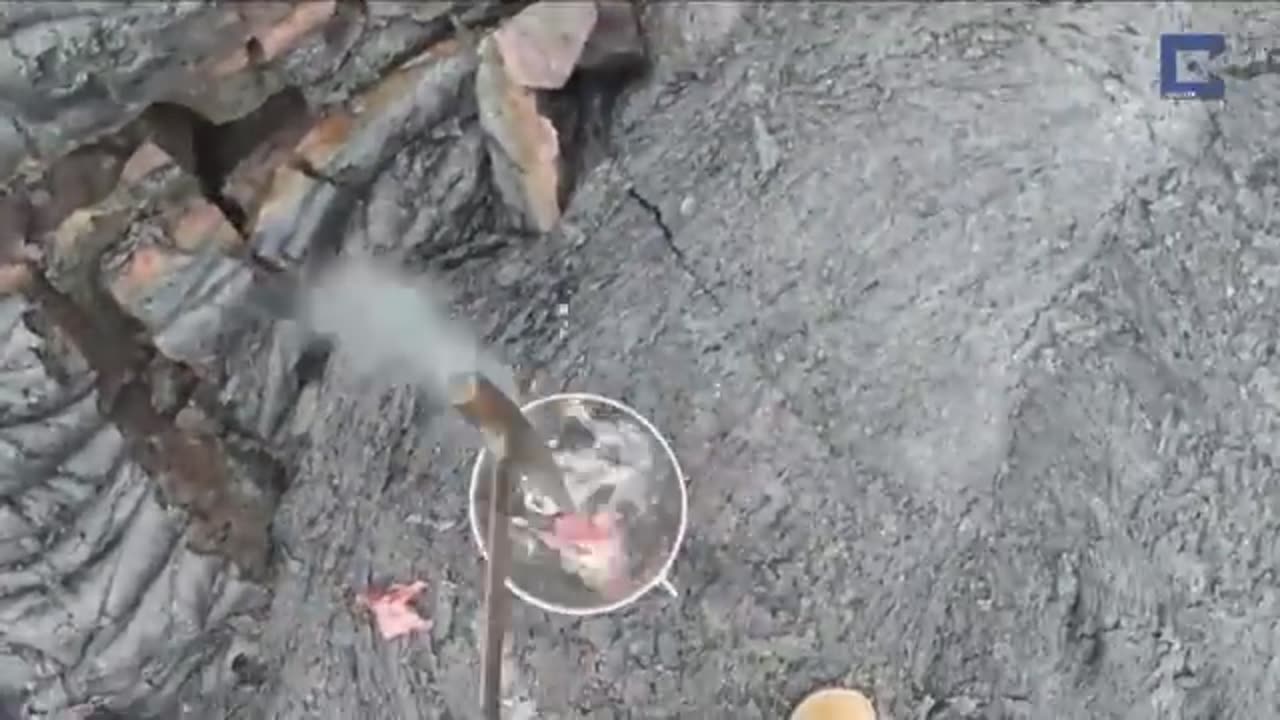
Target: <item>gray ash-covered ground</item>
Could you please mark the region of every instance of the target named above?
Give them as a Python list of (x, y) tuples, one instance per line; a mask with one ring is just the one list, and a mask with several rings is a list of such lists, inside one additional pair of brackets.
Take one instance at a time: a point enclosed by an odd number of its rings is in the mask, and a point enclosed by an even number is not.
[[(885, 718), (1265, 718), (1280, 712), (1280, 601), (1276, 587), (1280, 517), (1274, 456), (1280, 451), (1280, 362), (1275, 353), (1280, 286), (1280, 72), (1262, 60), (1228, 75), (1226, 104), (1164, 101), (1154, 88), (1160, 32), (1225, 32), (1233, 53), (1261, 52), (1280, 35), (1280, 12), (1263, 4), (840, 5), (699, 4), (666, 12), (669, 50), (619, 107), (601, 160), (583, 174), (559, 228), (543, 238), (492, 231), (469, 253), (439, 238), (469, 220), (439, 212), (443, 205), (484, 213), (475, 119), (436, 123), (426, 138), (392, 149), (354, 200), (341, 188), (321, 197), (324, 229), (345, 228), (344, 252), (403, 250), (412, 267), (437, 271), (452, 291), (451, 304), (506, 361), (543, 367), (558, 385), (622, 398), (670, 435), (691, 482), (691, 530), (673, 578), (681, 597), (654, 596), (619, 614), (578, 621), (517, 607), (510, 669), (514, 718), (777, 718), (814, 687), (837, 682), (867, 689)], [(179, 547), (144, 477), (109, 476), (113, 502), (132, 502), (131, 538), (175, 548), (140, 587), (154, 603), (121, 601), (117, 617), (100, 611), (112, 586), (70, 608), (71, 575), (37, 607), (10, 590), (57, 574), (24, 556), (0, 572), (0, 678), (42, 678), (43, 697), (84, 702), (110, 691), (140, 712), (180, 696), (182, 718), (470, 718), (475, 713), (481, 568), (466, 522), (466, 471), (478, 439), (407, 386), (379, 387), (354, 377), (341, 351), (302, 389), (292, 376), (299, 345), (286, 327), (259, 323), (222, 351), (233, 376), (226, 394), (287, 459), (291, 479), (275, 517), (280, 569), (269, 587), (244, 585)], [(390, 642), (379, 639), (353, 598), (367, 584), (423, 578), (429, 633)], [(51, 654), (32, 633), (65, 629), (62, 611), (87, 628), (118, 622), (153, 641), (139, 676), (139, 643), (116, 642), (120, 657), (85, 652), (105, 630), (85, 630)], [(107, 501), (92, 465), (65, 470), (82, 518)], [(78, 560), (106, 577), (127, 567)]]

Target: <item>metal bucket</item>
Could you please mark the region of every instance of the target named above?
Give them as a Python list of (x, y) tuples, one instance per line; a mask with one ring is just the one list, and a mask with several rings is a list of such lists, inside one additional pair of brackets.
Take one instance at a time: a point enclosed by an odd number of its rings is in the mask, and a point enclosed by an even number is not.
[[(631, 452), (639, 453), (639, 438), (643, 438), (651, 462), (619, 463), (615, 466), (634, 483), (626, 488), (615, 486), (609, 496), (626, 495), (622, 524), (626, 538), (628, 569), (625, 586), (610, 595), (595, 591), (563, 566), (563, 559), (541, 546), (532, 533), (519, 533), (519, 519), (513, 519), (511, 572), (506, 586), (517, 598), (546, 611), (573, 616), (588, 616), (611, 612), (628, 606), (657, 587), (674, 596), (678, 594), (668, 577), (685, 536), (688, 511), (687, 480), (670, 444), (650, 421), (628, 405), (612, 399), (588, 393), (561, 393), (538, 398), (520, 408), (542, 437), (551, 439), (550, 445), (562, 468), (574, 467), (568, 446), (559, 443), (564, 417), (584, 412), (591, 421), (579, 425), (591, 432), (591, 448), (601, 447), (601, 435), (627, 437)], [(492, 455), (482, 448), (473, 464), (469, 493), (469, 521), (478, 550), (487, 558), (487, 502), (493, 463)], [(591, 450), (592, 461), (600, 465), (606, 453)], [(566, 469), (566, 483), (575, 475)]]

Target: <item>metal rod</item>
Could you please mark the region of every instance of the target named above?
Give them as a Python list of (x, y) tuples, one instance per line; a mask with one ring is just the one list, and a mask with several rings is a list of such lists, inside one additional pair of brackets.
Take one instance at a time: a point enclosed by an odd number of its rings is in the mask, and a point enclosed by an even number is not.
[(480, 703), (485, 720), (500, 720), (503, 649), (510, 617), (510, 596), (506, 584), (509, 573), (511, 549), (509, 507), (512, 490), (511, 466), (505, 458), (495, 464), (488, 507), (488, 523), (487, 534), (488, 556), (485, 585), (485, 627), (481, 660), (482, 672), (480, 688)]
[(509, 625), (511, 601), (507, 585), (511, 560), (510, 517), (517, 477), (522, 477), (565, 511), (573, 506), (564, 484), (564, 479), (549, 450), (517, 405), (488, 379), (475, 372), (454, 377), (449, 388), (451, 405), (469, 422), (481, 431), (494, 457), (494, 469), (489, 487), (485, 595), (485, 625), (481, 661), (480, 703), (485, 720), (500, 720), (503, 651)]
[(465, 419), (483, 433), (490, 450), (498, 460), (506, 459), (511, 462), (513, 471), (524, 478), (530, 488), (549, 498), (560, 512), (574, 510), (572, 499), (567, 490), (562, 472), (554, 460), (546, 443), (538, 434), (515, 402), (480, 373), (467, 373), (452, 378), (449, 389), (449, 402)]

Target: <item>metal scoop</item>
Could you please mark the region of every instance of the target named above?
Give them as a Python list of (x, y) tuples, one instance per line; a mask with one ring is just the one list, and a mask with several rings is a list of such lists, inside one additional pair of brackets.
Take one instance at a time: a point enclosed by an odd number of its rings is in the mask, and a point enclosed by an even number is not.
[[(531, 510), (524, 494), (515, 490), (533, 490), (552, 505), (552, 512), (571, 510), (573, 506), (562, 475), (546, 445), (515, 403), (486, 378), (476, 372), (455, 377), (450, 385), (450, 404), (484, 436), (488, 449), (497, 459), (488, 507), (488, 558), (485, 583), (485, 626), (482, 656), (481, 706), (486, 720), (500, 720), (502, 652), (510, 617), (510, 596), (506, 586), (511, 562), (510, 520), (513, 513), (527, 515)], [(528, 482), (520, 488), (520, 478)]]

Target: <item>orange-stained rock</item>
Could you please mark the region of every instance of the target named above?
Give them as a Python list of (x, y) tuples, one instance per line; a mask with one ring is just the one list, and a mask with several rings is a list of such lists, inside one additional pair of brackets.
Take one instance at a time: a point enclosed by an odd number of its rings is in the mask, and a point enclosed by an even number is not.
[[(334, 16), (336, 0), (299, 0), (295, 2), (231, 2), (239, 11), (234, 22), (239, 35), (237, 42), (193, 64), (190, 79), (159, 99), (188, 106), (218, 125), (242, 118), (261, 106), (264, 101), (284, 88), (284, 81), (278, 73), (265, 71), (261, 66), (300, 48), (321, 35)], [(337, 56), (319, 53), (317, 61), (337, 63)]]
[(176, 267), (185, 260), (174, 253), (155, 246), (138, 246), (126, 258), (122, 267), (108, 282), (109, 291), (123, 307), (129, 308), (172, 273)]
[(239, 2), (231, 4), (231, 8), (236, 16), (252, 28), (265, 28), (282, 21), (296, 10), (297, 0), (256, 0), (252, 2)]
[[(192, 261), (195, 256), (212, 251), (232, 254), (244, 246), (243, 239), (220, 209), (189, 186), (184, 196), (167, 199), (154, 211), (134, 217), (131, 236), (139, 240), (121, 249), (126, 253), (123, 263), (115, 270), (105, 274), (112, 293), (123, 306), (129, 307), (148, 294), (157, 286), (165, 282), (169, 275)], [(142, 224), (151, 225), (144, 230)]]
[(558, 1), (545, 0), (531, 5), (506, 21), (492, 36), (501, 55), (508, 77), (514, 82), (526, 88), (555, 89), (563, 87), (572, 73), (597, 21), (598, 13), (596, 3), (590, 0)]
[[(54, 231), (46, 256), (55, 279), (63, 277), (73, 285), (80, 282), (73, 277), (85, 271), (97, 274), (120, 300), (130, 302), (141, 296), (175, 266), (178, 255), (197, 251), (211, 243), (222, 245), (234, 242), (235, 233), (220, 211), (202, 197), (198, 181), (183, 171), (169, 154), (152, 142), (139, 145), (123, 165), (116, 187), (103, 199), (69, 214)], [(95, 269), (86, 264), (103, 252), (113, 270), (107, 273), (101, 266)], [(142, 232), (136, 224), (150, 223), (154, 226)]]
[(335, 112), (321, 119), (303, 137), (295, 149), (295, 155), (308, 163), (311, 167), (322, 168), (333, 159), (346, 142), (356, 124), (353, 116), (345, 112)]
[[(270, 62), (299, 44), (306, 37), (320, 30), (333, 17), (337, 0), (307, 0), (299, 3), (277, 2), (252, 2), (236, 4), (246, 25), (247, 41), (233, 52), (214, 61), (209, 70), (214, 77), (223, 77), (244, 71), (256, 62)], [(255, 50), (261, 52), (261, 57), (251, 57), (249, 37), (256, 41)]]
[(243, 245), (241, 236), (219, 208), (200, 197), (192, 200), (168, 227), (170, 238), (175, 247), (186, 252), (196, 252), (207, 249), (214, 248), (227, 252), (233, 252)]
[(393, 69), (374, 85), (354, 98), (350, 109), (358, 117), (369, 115), (376, 115), (402, 100), (406, 94), (414, 91), (432, 66), (442, 60), (455, 56), (464, 46), (454, 39), (448, 39), (437, 43)]
[(290, 167), (279, 167), (273, 174), (271, 184), (267, 187), (257, 211), (254, 222), (255, 235), (262, 230), (278, 226), (288, 226), (295, 215), (300, 202), (318, 181), (308, 177), (296, 168)]
[(368, 90), (356, 97), (352, 103), (352, 110), (358, 116), (378, 115), (389, 106), (402, 100), (406, 94), (412, 92), (431, 66), (415, 57), (415, 60), (398, 67)]
[[(559, 198), (561, 175), (558, 133), (550, 120), (539, 112), (536, 92), (513, 81), (507, 72), (500, 52), (490, 37), (481, 42), (481, 63), (476, 75), (476, 90), (481, 124), (496, 143), (502, 156), (495, 158), (495, 178), (506, 202), (524, 211), (537, 230), (544, 232), (551, 230), (559, 219), (561, 210)], [(504, 168), (509, 164), (515, 165), (515, 172)]]
[[(51, 262), (60, 266), (79, 265), (78, 260), (92, 255), (105, 247), (106, 237), (122, 233), (127, 227), (131, 209), (112, 204), (78, 209), (63, 220), (53, 235), (50, 257)], [(97, 241), (90, 243), (91, 238)]]
[(145, 177), (162, 168), (176, 165), (175, 159), (153, 142), (143, 142), (127, 161), (121, 173), (120, 181), (129, 184), (137, 183)]
[(311, 170), (327, 177), (331, 165), (351, 140), (390, 110), (401, 106), (407, 95), (415, 92), (436, 63), (456, 55), (464, 46), (451, 39), (434, 45), (386, 74), (383, 79), (351, 100), (345, 108), (334, 108), (316, 121), (294, 146), (290, 158), (278, 158), (266, 184), (253, 186), (258, 195), (252, 200), (241, 194), (251, 186), (243, 184), (234, 197), (252, 211), (254, 236), (260, 231), (291, 227), (300, 203), (320, 180), (309, 176)]
[(258, 139), (258, 144), (242, 159), (223, 183), (222, 194), (237, 204), (245, 213), (249, 228), (253, 227), (261, 205), (268, 194), (277, 170), (291, 165), (296, 154), (296, 148), (314, 126), (312, 117), (304, 113), (293, 120), (277, 128), (267, 136)]
[(301, 39), (321, 29), (333, 17), (336, 7), (336, 0), (307, 0), (298, 4), (290, 14), (282, 21), (261, 29), (253, 28), (254, 35), (261, 45), (263, 60), (272, 61), (299, 43)]
[(2, 263), (0, 267), (0, 297), (23, 291), (31, 279), (31, 274), (27, 265), (22, 263)]

